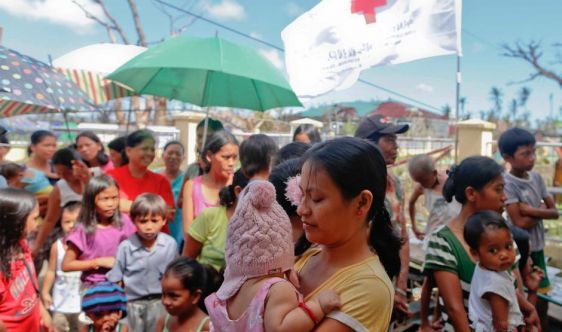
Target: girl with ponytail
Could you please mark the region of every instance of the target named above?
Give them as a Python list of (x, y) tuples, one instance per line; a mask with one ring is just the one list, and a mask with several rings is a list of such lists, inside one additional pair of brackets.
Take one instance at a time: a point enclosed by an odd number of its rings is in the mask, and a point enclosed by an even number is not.
[(307, 300), (325, 289), (334, 289), (341, 297), (342, 309), (329, 315), (319, 324), (320, 330), (339, 331), (357, 330), (374, 331), (387, 331), (393, 307), (394, 291), (391, 279), (397, 276), (400, 270), (400, 239), (392, 224), (384, 203), (387, 178), (385, 160), (379, 149), (368, 141), (356, 138), (343, 137), (314, 145), (304, 156), (300, 184), (302, 197), (291, 199), (298, 202), (297, 212), (301, 218), (307, 245), (299, 245), (298, 258), (295, 267), (300, 276), (300, 289)]

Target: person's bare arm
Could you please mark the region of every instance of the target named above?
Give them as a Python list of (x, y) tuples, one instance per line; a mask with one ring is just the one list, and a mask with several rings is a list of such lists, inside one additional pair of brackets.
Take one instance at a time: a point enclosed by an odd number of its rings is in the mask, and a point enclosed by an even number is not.
[(509, 303), (506, 299), (495, 293), (487, 292), (483, 296), (489, 303), (491, 308), (492, 314), (492, 320), (493, 326), (495, 331), (500, 332), (508, 332), (509, 328), (508, 317), (509, 307)]
[(89, 260), (80, 260), (78, 259), (80, 251), (76, 246), (69, 242), (68, 248), (65, 254), (61, 267), (64, 272), (81, 271), (96, 270), (102, 267), (110, 269), (112, 268), (115, 261), (115, 257), (105, 257), (97, 258)]
[(409, 290), (407, 285), (409, 273), (410, 250), (409, 239), (406, 220), (403, 209), (403, 205), (402, 203), (400, 215), (401, 235), (403, 243), (399, 253), (401, 266), (399, 274), (396, 281), (396, 287), (399, 291), (395, 292), (394, 301), (394, 307), (408, 317), (412, 314), (409, 309), (407, 298), (404, 294)]
[(7, 330), (3, 322), (0, 320), (0, 332), (7, 332)]
[[(308, 314), (303, 309), (298, 306), (298, 300), (296, 290), (292, 284), (285, 282), (280, 282), (272, 286), (268, 294), (264, 315), (264, 328), (266, 332), (275, 332), (310, 331), (314, 328), (316, 324)], [(339, 297), (332, 290), (328, 290), (322, 292), (316, 297), (304, 303), (312, 312), (315, 317), (320, 321), (325, 317), (325, 312), (329, 312), (340, 306)]]
[(535, 226), (537, 222), (534, 218), (522, 215), (520, 208), (520, 203), (508, 204), (506, 209), (509, 216), (513, 224), (518, 227), (525, 229), (531, 228)]
[(57, 243), (55, 242), (51, 247), (49, 260), (48, 265), (48, 269), (45, 276), (43, 280), (43, 285), (41, 289), (41, 297), (45, 307), (48, 308), (52, 305), (53, 302), (51, 294), (51, 290), (55, 280), (56, 274), (55, 276), (56, 271), (57, 253)]
[(183, 252), (183, 256), (189, 257), (195, 259), (200, 255), (202, 247), (203, 244), (195, 239), (190, 235), (187, 235), (187, 240), (184, 245)]
[(519, 204), (520, 211), (522, 215), (533, 218), (546, 219), (558, 219), (558, 212), (555, 206), (553, 198), (551, 196), (547, 196), (544, 200), (545, 204), (540, 207), (534, 207), (528, 204), (522, 203)]
[(415, 204), (420, 196), (423, 195), (423, 189), (420, 184), (416, 184), (413, 192), (408, 202), (408, 209), (411, 223), (413, 232), (414, 232), (419, 239), (423, 238), (424, 234), (425, 233), (419, 230), (418, 230), (416, 222)]
[(182, 203), (183, 209), (183, 220), (184, 240), (187, 242), (189, 228), (194, 220), (194, 209), (192, 197), (193, 182), (190, 180), (185, 183), (183, 194), (183, 205)]
[(468, 317), (464, 305), (462, 289), (459, 277), (454, 273), (446, 271), (434, 271), (433, 273), (436, 284), (444, 301), (448, 316), (452, 324), (455, 331), (460, 332), (470, 332)]
[(155, 328), (155, 332), (162, 332), (164, 331), (165, 319), (166, 315), (162, 315), (158, 320)]
[(514, 269), (513, 274), (517, 283), (516, 293), (517, 299), (520, 309), (524, 316), (525, 324), (529, 327), (535, 327), (540, 332), (541, 328), (541, 324), (540, 319), (536, 310), (535, 305), (530, 302), (525, 296), (523, 289), (523, 282), (522, 277), (518, 269)]
[(32, 250), (33, 256), (37, 255), (41, 249), (45, 241), (54, 228), (61, 214), (60, 199), (60, 192), (59, 188), (55, 186), (51, 192), (47, 204), (47, 213), (45, 218), (40, 228)]

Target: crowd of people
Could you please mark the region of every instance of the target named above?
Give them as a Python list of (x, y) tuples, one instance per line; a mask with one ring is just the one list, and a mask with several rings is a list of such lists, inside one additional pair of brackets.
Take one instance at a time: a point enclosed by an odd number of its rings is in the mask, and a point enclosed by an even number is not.
[[(197, 126), (197, 161), (182, 169), (186, 149), (180, 141), (167, 142), (162, 151), (163, 169), (150, 170), (156, 156), (156, 139), (149, 130), (138, 130), (107, 144), (108, 152), (95, 132), (81, 132), (72, 145), (57, 149), (56, 135), (44, 129), (31, 134), (28, 163), (21, 165), (3, 160), (10, 146), (6, 131), (0, 132), (0, 188), (0, 279), (0, 331), (390, 331), (394, 323), (411, 317), (409, 280), (410, 240), (405, 210), (406, 197), (400, 180), (391, 171), (398, 157), (397, 135), (407, 132), (408, 124), (394, 124), (374, 115), (361, 121), (354, 137), (342, 137), (323, 141), (315, 127), (301, 126), (294, 133), (293, 142), (280, 148), (270, 136), (255, 133), (241, 142), (213, 118)], [(545, 260), (543, 219), (556, 219), (559, 215), (540, 175), (532, 171), (535, 159), (535, 138), (525, 129), (513, 128), (503, 132), (497, 144), (510, 170), (485, 156), (469, 157), (443, 174), (436, 169), (435, 160), (426, 155), (414, 156), (407, 167), (415, 186), (408, 205), (413, 235), (422, 241), (425, 254), (420, 314), (422, 331), (539, 331), (545, 327), (547, 304), (536, 295), (549, 289)], [(424, 231), (417, 222), (416, 201), (423, 195), (429, 215)], [(440, 298), (433, 309), (432, 296)], [(40, 281), (37, 275), (43, 268), (44, 276)]]

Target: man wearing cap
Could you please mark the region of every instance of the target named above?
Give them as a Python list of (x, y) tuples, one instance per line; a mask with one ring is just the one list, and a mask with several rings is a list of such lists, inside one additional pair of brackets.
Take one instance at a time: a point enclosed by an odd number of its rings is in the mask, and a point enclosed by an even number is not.
[[(407, 285), (409, 265), (409, 243), (406, 220), (404, 212), (404, 204), (405, 200), (403, 191), (399, 179), (389, 172), (387, 176), (387, 185), (385, 199), (385, 205), (395, 226), (397, 227), (403, 240), (403, 245), (400, 252), (401, 265), (401, 269), (395, 285), (394, 308), (403, 314), (410, 315), (407, 299)], [(393, 165), (398, 157), (398, 153), (397, 134), (405, 133), (409, 128), (409, 124), (394, 124), (387, 118), (377, 115), (373, 115), (365, 118), (361, 121), (355, 133), (355, 137), (367, 139), (376, 144), (380, 149), (386, 162), (387, 166)]]

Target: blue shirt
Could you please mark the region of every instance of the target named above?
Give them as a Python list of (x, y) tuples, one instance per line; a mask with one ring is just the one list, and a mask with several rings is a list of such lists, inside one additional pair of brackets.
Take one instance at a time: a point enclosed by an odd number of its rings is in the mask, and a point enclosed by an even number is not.
[(107, 280), (114, 282), (124, 281), (125, 292), (129, 300), (135, 300), (150, 295), (161, 294), (161, 280), (167, 265), (177, 256), (178, 252), (177, 246), (175, 240), (167, 234), (160, 232), (152, 249), (152, 250), (147, 249), (140, 241), (136, 232), (118, 246), (114, 267), (106, 274)]

